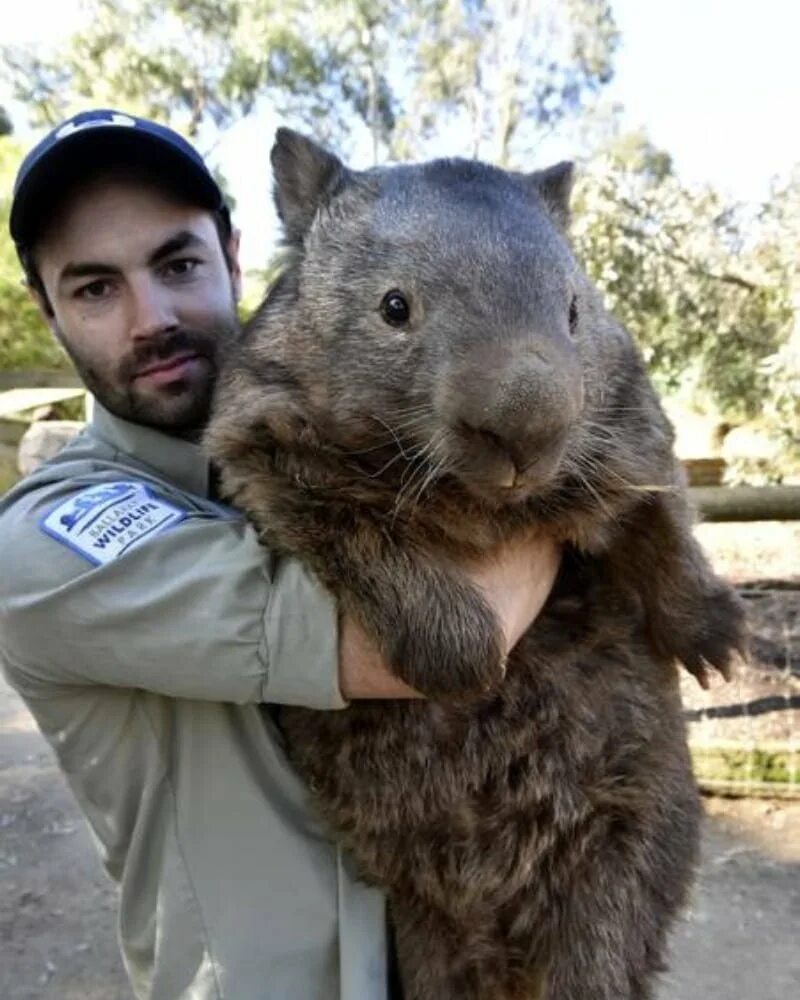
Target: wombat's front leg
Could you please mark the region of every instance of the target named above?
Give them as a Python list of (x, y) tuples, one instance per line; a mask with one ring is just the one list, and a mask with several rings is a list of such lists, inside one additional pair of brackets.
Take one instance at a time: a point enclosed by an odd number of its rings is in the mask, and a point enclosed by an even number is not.
[(504, 674), (504, 647), (499, 622), (483, 595), (456, 570), (430, 563), (423, 555), (404, 551), (383, 539), (372, 538), (366, 545), (364, 537), (340, 540), (334, 566), (327, 564), (323, 576), (339, 597), (344, 610), (351, 612), (375, 640), (393, 671), (405, 682), (430, 697), (483, 693), (499, 682)]

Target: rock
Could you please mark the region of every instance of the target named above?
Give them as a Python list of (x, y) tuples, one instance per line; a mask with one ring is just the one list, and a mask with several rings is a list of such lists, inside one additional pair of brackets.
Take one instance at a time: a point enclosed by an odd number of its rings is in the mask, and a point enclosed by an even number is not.
[(84, 424), (79, 421), (34, 421), (23, 435), (18, 448), (17, 464), (21, 474), (28, 475), (42, 463), (56, 454), (83, 429)]

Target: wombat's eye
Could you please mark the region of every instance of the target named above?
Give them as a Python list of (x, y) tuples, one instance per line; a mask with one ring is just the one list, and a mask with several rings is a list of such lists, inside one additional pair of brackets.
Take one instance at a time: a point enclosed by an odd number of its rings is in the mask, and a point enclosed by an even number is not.
[(410, 307), (406, 298), (403, 293), (397, 290), (393, 290), (386, 293), (381, 302), (380, 311), (383, 318), (386, 322), (393, 326), (401, 326), (408, 322), (410, 315)]
[(570, 303), (569, 312), (569, 328), (570, 334), (573, 338), (577, 335), (578, 313), (577, 298), (573, 296)]

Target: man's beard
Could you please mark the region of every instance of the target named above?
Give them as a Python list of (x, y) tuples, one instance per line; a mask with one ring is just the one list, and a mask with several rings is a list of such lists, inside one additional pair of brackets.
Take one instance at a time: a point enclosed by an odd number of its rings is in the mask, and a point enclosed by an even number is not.
[[(213, 333), (185, 328), (167, 331), (135, 346), (110, 374), (99, 370), (88, 358), (81, 356), (63, 336), (59, 338), (86, 386), (100, 405), (116, 416), (131, 422), (154, 428), (177, 436), (194, 437), (204, 428), (210, 414), (214, 388), (221, 364), (242, 333), (234, 312), (231, 317), (219, 323)], [(156, 364), (185, 355), (191, 355), (201, 359), (202, 372), (191, 380), (179, 378), (148, 392), (137, 377), (146, 369)]]

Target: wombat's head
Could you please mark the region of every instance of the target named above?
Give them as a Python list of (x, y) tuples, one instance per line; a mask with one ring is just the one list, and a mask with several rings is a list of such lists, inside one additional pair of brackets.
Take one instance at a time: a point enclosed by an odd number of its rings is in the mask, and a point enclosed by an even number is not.
[(425, 464), (433, 476), (457, 478), (472, 494), (500, 504), (540, 493), (559, 478), (585, 434), (593, 408), (614, 383), (614, 357), (630, 347), (626, 335), (597, 329), (602, 307), (575, 262), (564, 233), (572, 175), (570, 163), (528, 174), (508, 172), (473, 161), (447, 160), (353, 172), (333, 155), (297, 133), (281, 128), (272, 151), (277, 203), (292, 261), (246, 332), (242, 365), (259, 383), (258, 417), (281, 443), (291, 446), (293, 434), (334, 447), (369, 465), (386, 462), (386, 450), (399, 447), (406, 462)]

